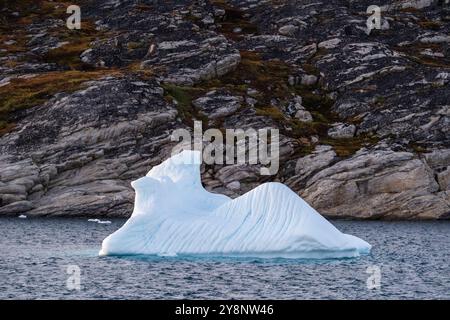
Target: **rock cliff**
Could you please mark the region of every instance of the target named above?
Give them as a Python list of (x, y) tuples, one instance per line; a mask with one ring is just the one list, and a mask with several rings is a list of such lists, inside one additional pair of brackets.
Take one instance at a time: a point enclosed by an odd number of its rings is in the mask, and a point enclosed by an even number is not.
[(235, 197), (268, 180), (285, 183), (326, 216), (365, 219), (449, 219), (450, 214), (450, 5), (442, 1), (378, 1), (382, 19), (380, 28), (367, 32), (367, 8), (373, 1), (325, 0), (218, 0), (202, 1), (114, 0), (78, 1), (81, 11), (81, 30), (70, 30), (66, 27), (67, 3), (59, 1), (2, 0), (0, 14), (0, 215), (13, 215), (130, 216), (134, 194), (129, 183), (169, 157), (173, 145), (169, 135), (177, 128), (192, 129), (194, 120), (202, 120), (204, 128), (278, 128), (280, 132), (280, 171), (274, 176), (261, 176), (252, 165), (202, 165), (202, 182), (208, 190)]

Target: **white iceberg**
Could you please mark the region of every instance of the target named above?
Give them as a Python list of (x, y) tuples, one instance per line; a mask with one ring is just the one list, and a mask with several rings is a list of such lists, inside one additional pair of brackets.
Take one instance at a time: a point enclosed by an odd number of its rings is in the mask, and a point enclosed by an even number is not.
[(200, 153), (196, 151), (183, 151), (151, 169), (145, 177), (133, 181), (132, 185), (136, 192), (134, 212), (128, 221), (118, 230), (104, 239), (99, 255), (117, 255), (146, 254), (166, 256), (171, 255), (197, 255), (300, 258), (330, 258), (353, 257), (369, 253), (371, 245), (355, 236), (343, 234), (285, 185), (278, 183), (265, 183), (235, 199), (222, 195), (210, 193), (203, 188), (200, 179)]

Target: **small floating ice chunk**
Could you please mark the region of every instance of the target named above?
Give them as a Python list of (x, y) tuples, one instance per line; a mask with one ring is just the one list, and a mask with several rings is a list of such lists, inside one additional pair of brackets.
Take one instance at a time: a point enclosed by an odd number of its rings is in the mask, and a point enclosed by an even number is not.
[(99, 219), (88, 219), (89, 222), (95, 222), (99, 224), (109, 224), (112, 222), (110, 221), (105, 220), (103, 221)]
[(354, 257), (369, 253), (372, 246), (360, 238), (342, 233), (284, 184), (278, 183), (265, 183), (235, 199), (223, 195), (207, 192), (202, 186), (200, 178), (200, 153), (196, 151), (183, 151), (151, 169), (146, 176), (131, 183), (136, 192), (134, 210), (129, 220), (118, 230), (104, 239), (99, 255), (118, 255), (141, 254), (164, 255), (168, 253), (225, 256), (300, 258), (333, 258)]
[(25, 215), (19, 215), (18, 218), (22, 219), (26, 219), (28, 217)]

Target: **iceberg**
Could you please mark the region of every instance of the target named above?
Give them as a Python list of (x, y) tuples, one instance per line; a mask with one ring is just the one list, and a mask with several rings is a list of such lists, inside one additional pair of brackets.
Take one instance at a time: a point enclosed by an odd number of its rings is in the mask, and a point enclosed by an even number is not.
[(264, 183), (236, 199), (232, 199), (224, 195), (210, 193), (203, 188), (200, 177), (200, 152), (184, 150), (151, 169), (147, 175), (132, 182), (132, 186), (135, 190), (135, 205), (131, 216), (123, 226), (103, 240), (99, 255), (132, 255), (143, 254), (164, 256), (187, 255), (198, 255), (282, 258), (304, 258), (309, 259), (354, 257), (370, 253), (371, 245), (357, 237), (342, 233), (284, 184), (274, 182)]

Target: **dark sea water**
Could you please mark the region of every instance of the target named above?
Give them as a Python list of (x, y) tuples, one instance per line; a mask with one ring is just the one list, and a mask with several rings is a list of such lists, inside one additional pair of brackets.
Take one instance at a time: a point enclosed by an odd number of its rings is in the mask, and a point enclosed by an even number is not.
[[(55, 218), (24, 219), (14, 218), (0, 218), (0, 299), (7, 299), (227, 299), (440, 299), (450, 299), (450, 222), (388, 222), (332, 221), (341, 231), (361, 237), (373, 245), (372, 255), (351, 259), (329, 260), (311, 260), (220, 258), (131, 256), (125, 257), (97, 257), (103, 238), (120, 227), (125, 220), (112, 220), (112, 224), (100, 224), (83, 219)], [(68, 289), (67, 284), (73, 284), (73, 273), (68, 274), (68, 265), (80, 271), (80, 289)], [(368, 289), (372, 284), (379, 283), (379, 288)], [(378, 269), (380, 273), (379, 282), (376, 282)]]

